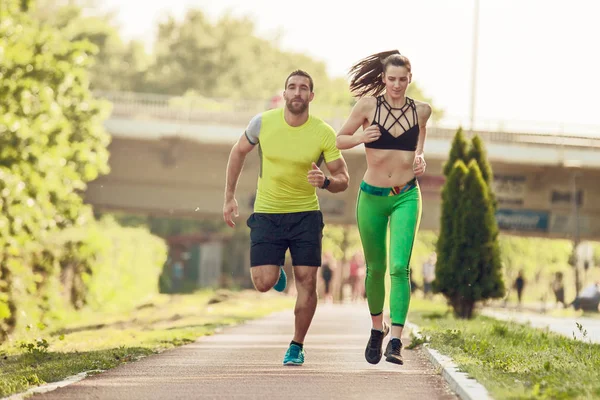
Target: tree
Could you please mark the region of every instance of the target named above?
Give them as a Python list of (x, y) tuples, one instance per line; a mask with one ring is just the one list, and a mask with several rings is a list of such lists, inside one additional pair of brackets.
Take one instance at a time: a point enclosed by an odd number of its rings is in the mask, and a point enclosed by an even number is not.
[[(71, 41), (87, 41), (97, 47), (93, 63), (89, 65), (90, 77), (90, 87), (94, 90), (143, 91), (146, 85), (147, 71), (151, 63), (151, 58), (140, 41), (133, 41), (126, 43), (121, 39), (113, 14), (100, 11), (96, 1), (92, 0), (65, 1), (61, 0), (38, 0), (36, 9), (33, 15), (37, 20), (60, 30), (63, 36)], [(84, 12), (84, 8), (95, 10), (91, 16)]]
[(4, 335), (15, 327), (17, 304), (13, 295), (13, 277), (18, 274), (21, 279), (32, 274), (25, 259), (28, 250), (39, 250), (40, 244), (54, 232), (63, 228), (84, 223), (92, 216), (89, 208), (84, 206), (80, 193), (89, 181), (108, 171), (108, 151), (109, 136), (103, 129), (103, 121), (107, 114), (107, 105), (96, 101), (90, 93), (87, 69), (90, 65), (93, 49), (86, 43), (68, 41), (57, 29), (37, 23), (18, 0), (4, 0), (0, 17), (0, 48), (4, 52), (0, 62), (0, 184), (0, 321)]
[(476, 160), (481, 172), (482, 177), (484, 181), (487, 185), (491, 187), (493, 178), (493, 174), (491, 166), (487, 159), (487, 153), (482, 140), (477, 134), (471, 139), (471, 145), (469, 148), (467, 159), (469, 160)]
[[(277, 37), (270, 39), (257, 36), (254, 21), (246, 17), (238, 18), (227, 12), (214, 23), (201, 9), (190, 9), (181, 22), (169, 15), (159, 24), (153, 54), (147, 54), (142, 43), (137, 41), (124, 42), (121, 38), (113, 15), (100, 9), (97, 0), (38, 0), (38, 6), (34, 16), (39, 20), (60, 29), (70, 40), (86, 40), (98, 47), (96, 61), (90, 68), (91, 89), (98, 90), (146, 92), (179, 96), (187, 95), (185, 100), (198, 105), (198, 97), (258, 101), (260, 105), (282, 92), (285, 78), (291, 71), (299, 68), (308, 71), (314, 79), (316, 96), (310, 107), (315, 114), (328, 119), (334, 118), (345, 119), (355, 101), (348, 89), (348, 81), (343, 77), (330, 77), (327, 72), (326, 64), (301, 53), (282, 50)], [(433, 103), (414, 82), (409, 88), (408, 95), (414, 99)], [(443, 112), (432, 104), (434, 121), (442, 117)]]
[(465, 194), (465, 207), (461, 217), (463, 221), (461, 225), (463, 241), (468, 244), (463, 260), (466, 273), (471, 278), (464, 281), (468, 284), (462, 288), (464, 299), (462, 303), (461, 317), (471, 318), (472, 308), (475, 302), (487, 299), (503, 297), (505, 290), (503, 279), (498, 238), (499, 231), (495, 217), (494, 209), (490, 195), (490, 191), (483, 178), (477, 161), (471, 160), (469, 164), (469, 172), (465, 180), (464, 190)]
[(491, 202), (494, 210), (497, 210), (497, 201), (493, 189), (493, 172), (490, 164), (487, 158), (487, 153), (482, 139), (476, 134), (472, 139), (468, 154), (467, 159), (476, 161), (480, 169), (482, 177), (488, 188)]
[(466, 245), (460, 235), (462, 229), (460, 225), (464, 221), (460, 218), (464, 205), (463, 198), (465, 178), (468, 172), (467, 168), (462, 160), (458, 159), (454, 164), (450, 172), (449, 176), (442, 189), (441, 195), (442, 199), (442, 205), (439, 237), (436, 246), (437, 257), (436, 268), (436, 277), (433, 283), (433, 290), (437, 293), (441, 293), (450, 300), (451, 304), (456, 303), (459, 297), (459, 289), (454, 281), (457, 267), (462, 265), (460, 258)]
[(466, 165), (468, 162), (467, 153), (468, 155), (468, 143), (463, 133), (462, 127), (459, 127), (455, 135), (452, 143), (450, 152), (449, 157), (443, 168), (443, 173), (448, 178), (453, 169), (457, 160), (461, 160)]
[(465, 177), (464, 163), (457, 161), (448, 184), (455, 184), (459, 182), (459, 178), (464, 177), (463, 186), (446, 186), (444, 190), (442, 220), (445, 224), (444, 229), (440, 234), (441, 243), (439, 248), (441, 261), (436, 268), (436, 282), (433, 286), (448, 298), (456, 316), (462, 318), (472, 318), (475, 302), (491, 298), (498, 298), (504, 295), (505, 289), (503, 280), (498, 239), (498, 229), (488, 188), (484, 181), (476, 161), (471, 159), (468, 168), (468, 172)]

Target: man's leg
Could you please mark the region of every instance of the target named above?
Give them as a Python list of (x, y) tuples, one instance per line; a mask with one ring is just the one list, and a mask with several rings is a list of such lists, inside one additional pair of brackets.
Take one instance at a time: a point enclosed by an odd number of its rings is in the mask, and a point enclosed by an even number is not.
[(248, 219), (247, 224), (250, 228), (251, 248), (250, 252), (251, 266), (251, 275), (253, 283), (256, 289), (261, 292), (265, 292), (271, 289), (278, 281), (283, 271), (280, 266), (283, 265), (288, 245), (286, 238), (281, 235), (281, 227), (279, 223), (280, 216), (275, 214), (271, 215), (253, 213)]
[(253, 283), (256, 289), (260, 292), (266, 292), (270, 290), (277, 282), (280, 276), (281, 267), (277, 265), (261, 265), (251, 267), (251, 275)]
[(294, 278), (296, 283), (297, 295), (296, 303), (294, 312), (295, 314), (295, 331), (293, 340), (294, 342), (303, 344), (314, 315), (317, 304), (317, 292), (316, 287), (318, 267), (312, 266), (294, 266)]
[(288, 228), (290, 244), (290, 250), (296, 283), (297, 295), (295, 310), (295, 330), (293, 339), (284, 358), (284, 365), (302, 365), (304, 361), (304, 341), (314, 315), (317, 304), (317, 292), (316, 287), (318, 269), (321, 265), (321, 250), (323, 223), (323, 218), (320, 211), (312, 211), (290, 214), (286, 223)]
[(316, 287), (318, 266), (294, 266), (294, 276), (296, 284), (297, 296), (294, 312), (295, 316), (295, 329), (293, 338), (284, 357), (283, 364), (285, 365), (298, 366), (303, 365), (305, 356), (304, 341), (316, 310), (317, 302), (317, 294)]

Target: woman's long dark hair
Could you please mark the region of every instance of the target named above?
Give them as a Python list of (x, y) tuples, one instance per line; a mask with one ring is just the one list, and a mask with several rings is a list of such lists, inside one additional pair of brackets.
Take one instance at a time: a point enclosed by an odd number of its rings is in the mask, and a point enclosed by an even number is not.
[(382, 79), (384, 73), (389, 65), (398, 66), (405, 66), (411, 73), (411, 64), (407, 57), (401, 55), (398, 50), (391, 50), (378, 53), (367, 57), (361, 60), (351, 67), (349, 72), (350, 80), (350, 90), (355, 96), (360, 97), (370, 95), (377, 96), (383, 93), (385, 89), (385, 85)]

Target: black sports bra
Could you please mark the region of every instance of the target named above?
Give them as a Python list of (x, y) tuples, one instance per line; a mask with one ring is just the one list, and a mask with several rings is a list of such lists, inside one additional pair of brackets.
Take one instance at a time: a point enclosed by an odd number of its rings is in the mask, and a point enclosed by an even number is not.
[[(373, 121), (371, 125), (378, 125), (382, 134), (377, 140), (363, 145), (368, 148), (416, 151), (419, 133), (419, 128), (415, 102), (406, 96), (406, 102), (404, 106), (400, 108), (393, 108), (385, 99), (383, 95), (377, 97), (377, 105)], [(405, 131), (396, 138), (389, 132), (396, 123)], [(387, 113), (385, 120), (381, 123), (381, 112), (382, 106), (386, 109)], [(397, 118), (392, 114), (392, 110), (401, 110), (401, 115)], [(412, 110), (412, 123), (409, 119), (406, 114), (410, 110)], [(413, 125), (407, 129), (400, 120), (404, 117), (407, 126)], [(393, 120), (390, 126), (386, 127), (390, 115)]]

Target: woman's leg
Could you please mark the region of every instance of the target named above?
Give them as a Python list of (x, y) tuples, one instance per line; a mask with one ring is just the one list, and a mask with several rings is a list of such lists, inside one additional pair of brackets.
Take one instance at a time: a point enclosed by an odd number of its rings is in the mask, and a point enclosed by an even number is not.
[(418, 186), (408, 191), (408, 192), (398, 195), (394, 207), (390, 220), (390, 274), (391, 278), (390, 299), (390, 306), (392, 326), (392, 337), (400, 339), (409, 308), (411, 292), (410, 279), (410, 263), (413, 247), (421, 216), (421, 198)]
[(357, 203), (357, 221), (365, 258), (366, 266), (365, 291), (373, 325), (368, 343), (365, 350), (365, 359), (372, 364), (376, 364), (381, 360), (383, 347), (383, 340), (389, 331), (389, 326), (383, 322), (383, 308), (385, 296), (385, 280), (386, 264), (389, 199), (383, 196), (378, 196), (366, 193), (361, 190)]
[(392, 326), (392, 335), (385, 351), (386, 361), (402, 365), (403, 361), (401, 353), (402, 344), (401, 338), (410, 302), (411, 289), (410, 278), (410, 261), (415, 238), (420, 223), (421, 211), (421, 201), (419, 188), (417, 186), (405, 193), (397, 195), (390, 221), (390, 266), (391, 284), (390, 303)]
[(357, 205), (357, 222), (364, 253), (366, 268), (365, 288), (369, 309), (371, 314), (374, 319), (373, 329), (382, 330), (382, 317), (385, 295), (385, 274), (387, 267), (386, 259), (387, 257), (387, 231), (388, 229), (387, 198), (382, 196), (374, 196), (361, 191), (358, 198)]

